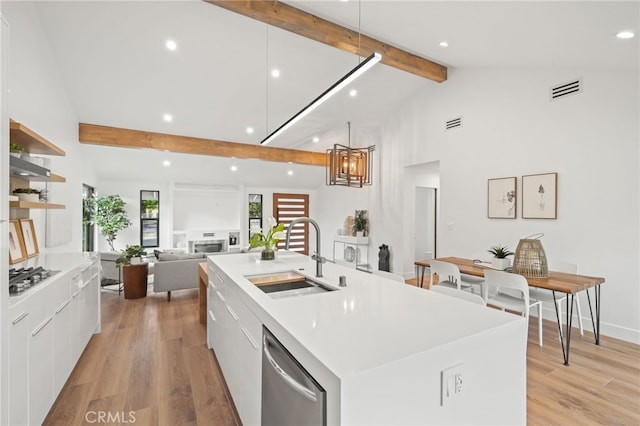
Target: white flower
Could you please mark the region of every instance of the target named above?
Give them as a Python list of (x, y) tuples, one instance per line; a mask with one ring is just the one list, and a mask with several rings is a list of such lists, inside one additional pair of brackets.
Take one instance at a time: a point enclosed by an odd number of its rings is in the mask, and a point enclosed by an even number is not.
[(282, 231), (278, 232), (276, 232), (272, 235), (272, 239), (282, 240), (286, 238), (286, 232)]
[(277, 221), (276, 220), (273, 216), (269, 218), (269, 228), (272, 228), (276, 226), (277, 225)]

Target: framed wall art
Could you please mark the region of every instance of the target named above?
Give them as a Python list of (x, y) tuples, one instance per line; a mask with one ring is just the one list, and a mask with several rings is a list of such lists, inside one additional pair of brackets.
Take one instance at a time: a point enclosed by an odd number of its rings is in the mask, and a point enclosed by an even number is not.
[(10, 220), (9, 223), (8, 244), (9, 252), (9, 263), (14, 264), (22, 261), (27, 258), (19, 220)]
[(488, 179), (487, 206), (488, 218), (494, 218), (515, 219), (517, 216), (517, 177), (507, 177), (505, 178), (498, 178)]
[(29, 257), (35, 256), (39, 254), (39, 249), (33, 221), (32, 219), (21, 219), (20, 223), (26, 256)]
[(527, 175), (522, 177), (522, 218), (527, 219), (557, 219), (557, 173), (547, 173), (545, 174)]

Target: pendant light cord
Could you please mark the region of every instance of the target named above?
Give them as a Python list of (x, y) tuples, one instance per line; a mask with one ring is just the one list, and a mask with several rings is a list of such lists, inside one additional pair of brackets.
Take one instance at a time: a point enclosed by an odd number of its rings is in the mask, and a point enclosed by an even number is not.
[(265, 72), (266, 94), (265, 108), (266, 110), (265, 134), (269, 135), (269, 29), (268, 16), (266, 19), (266, 67)]

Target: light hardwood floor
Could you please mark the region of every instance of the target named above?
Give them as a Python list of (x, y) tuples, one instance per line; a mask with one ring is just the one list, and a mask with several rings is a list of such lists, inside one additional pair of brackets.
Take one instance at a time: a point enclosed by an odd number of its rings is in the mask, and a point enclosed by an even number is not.
[[(45, 421), (44, 425), (70, 425), (95, 424), (98, 413), (110, 413), (112, 420), (109, 424), (160, 425), (200, 425), (213, 426), (236, 425), (238, 421), (212, 352), (206, 348), (205, 329), (198, 321), (197, 290), (173, 292), (171, 302), (167, 303), (165, 294), (149, 293), (145, 299), (125, 300), (115, 292), (102, 291), (102, 333), (93, 337)], [(544, 347), (537, 345), (537, 321), (532, 321), (529, 329), (528, 362), (527, 423), (533, 425), (590, 425), (595, 424), (640, 425), (640, 346), (602, 336), (600, 346), (594, 345), (591, 332), (581, 337), (576, 329), (572, 334), (570, 366), (564, 366), (557, 338), (557, 327), (554, 322), (544, 321)]]

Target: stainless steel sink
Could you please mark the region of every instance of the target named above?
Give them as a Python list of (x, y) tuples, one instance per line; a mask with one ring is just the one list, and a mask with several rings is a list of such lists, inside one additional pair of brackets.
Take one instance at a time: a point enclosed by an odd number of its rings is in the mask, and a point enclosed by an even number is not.
[(274, 299), (322, 293), (336, 290), (336, 289), (293, 271), (283, 272), (259, 275), (246, 276), (247, 279), (258, 287), (262, 291)]

